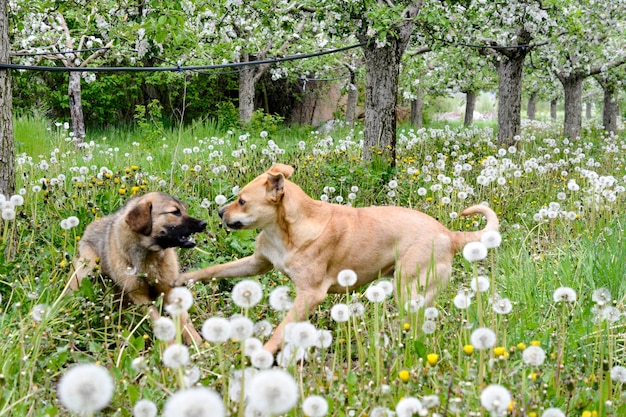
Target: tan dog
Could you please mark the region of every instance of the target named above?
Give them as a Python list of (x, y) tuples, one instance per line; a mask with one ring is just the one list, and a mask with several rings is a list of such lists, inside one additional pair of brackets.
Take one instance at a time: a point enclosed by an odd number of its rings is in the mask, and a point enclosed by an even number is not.
[[(69, 287), (73, 290), (78, 289), (82, 280), (99, 268), (101, 273), (110, 277), (122, 291), (123, 295), (136, 304), (148, 304), (149, 313), (153, 321), (160, 316), (156, 307), (150, 303), (163, 293), (165, 304), (169, 302), (168, 295), (179, 275), (179, 261), (174, 247), (192, 248), (196, 244), (188, 239), (191, 234), (203, 231), (207, 222), (188, 216), (185, 205), (175, 197), (159, 192), (153, 192), (131, 199), (119, 210), (88, 225), (79, 243), (79, 256), (74, 262), (75, 272), (72, 276)], [(181, 319), (184, 326), (183, 336), (187, 342), (203, 340), (184, 313)]]
[[(452, 232), (430, 216), (414, 210), (391, 206), (356, 208), (313, 200), (297, 185), (287, 180), (294, 170), (291, 166), (277, 164), (241, 189), (237, 200), (221, 209), (219, 215), (230, 229), (261, 229), (253, 255), (232, 262), (182, 274), (177, 284), (220, 278), (253, 276), (265, 273), (274, 268), (287, 275), (294, 283), (296, 294), (293, 306), (264, 347), (275, 353), (281, 346), (283, 329), (288, 322), (305, 319), (324, 299), (327, 293), (345, 293), (346, 289), (337, 283), (337, 274), (344, 269), (353, 269), (359, 278), (352, 290), (383, 276), (395, 275), (405, 293), (398, 296), (417, 296), (421, 288), (428, 304), (432, 301), (438, 287), (444, 285), (450, 276), (453, 255), (468, 242), (479, 240), (483, 232)], [(481, 205), (475, 205), (464, 210), (461, 215), (482, 214), (487, 218), (486, 230), (497, 230), (499, 225), (497, 217), (491, 209)]]

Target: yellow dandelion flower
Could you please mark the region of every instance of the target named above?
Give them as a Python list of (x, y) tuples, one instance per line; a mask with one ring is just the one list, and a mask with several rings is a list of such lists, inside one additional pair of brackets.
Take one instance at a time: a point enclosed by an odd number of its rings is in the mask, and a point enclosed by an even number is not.
[(132, 187), (131, 188), (131, 195), (133, 195), (133, 196), (137, 194), (139, 190), (139, 187), (138, 186), (134, 186)]
[(537, 413), (533, 411), (534, 412), (529, 412), (528, 415), (530, 417), (537, 417)]
[(507, 353), (505, 348), (503, 347), (494, 347), (493, 351), (495, 355), (499, 357), (501, 356), (505, 356)]
[(112, 174), (107, 172), (107, 173), (104, 174), (105, 178), (110, 179), (112, 178)]
[(408, 382), (409, 378), (410, 375), (408, 370), (401, 370), (398, 375), (401, 381), (404, 382)]
[(131, 168), (133, 171), (136, 171), (140, 168), (136, 165), (132, 165)]
[(64, 258), (59, 264), (59, 265), (61, 268), (65, 268), (67, 266), (67, 262)]
[(403, 325), (403, 329), (407, 331), (410, 329), (410, 324), (408, 323), (404, 323)]
[(516, 346), (518, 350), (523, 351), (525, 348), (526, 350), (526, 344), (522, 342), (521, 342), (516, 345)]
[(126, 191), (128, 191), (124, 188), (120, 188), (118, 191), (120, 195), (122, 195), (126, 194)]
[(463, 350), (463, 352), (467, 355), (471, 355), (474, 351), (474, 346), (470, 344), (466, 344), (468, 345), (464, 345)]
[(541, 344), (541, 342), (536, 340), (532, 340), (534, 341), (531, 341), (531, 345), (534, 346), (540, 346)]
[(439, 355), (435, 353), (431, 353), (427, 355), (427, 362), (432, 366), (436, 365), (439, 359)]

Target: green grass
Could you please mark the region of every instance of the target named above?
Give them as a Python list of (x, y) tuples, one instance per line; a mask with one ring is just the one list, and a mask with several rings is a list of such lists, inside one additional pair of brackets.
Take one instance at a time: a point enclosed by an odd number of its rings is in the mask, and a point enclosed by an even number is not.
[[(513, 396), (508, 416), (539, 415), (548, 407), (558, 407), (569, 416), (624, 415), (626, 411), (622, 384), (610, 379), (611, 368), (626, 364), (624, 317), (612, 322), (597, 320), (593, 292), (603, 286), (611, 292), (613, 305), (623, 314), (626, 291), (624, 190), (626, 167), (624, 136), (606, 137), (590, 129), (581, 142), (567, 143), (552, 126), (527, 127), (515, 153), (499, 151), (490, 127), (427, 129), (419, 134), (404, 126), (400, 133), (397, 173), (361, 161), (360, 130), (341, 129), (328, 134), (317, 134), (305, 128), (289, 128), (269, 120), (267, 131), (260, 124), (247, 131), (224, 129), (214, 123), (197, 123), (179, 130), (146, 125), (141, 129), (118, 128), (88, 133), (86, 149), (76, 149), (68, 139), (68, 130), (39, 118), (20, 118), (16, 122), (17, 181), (25, 199), (14, 220), (0, 221), (0, 322), (4, 337), (0, 342), (1, 415), (69, 415), (56, 397), (57, 380), (76, 362), (95, 362), (109, 369), (116, 387), (111, 404), (100, 414), (130, 416), (138, 399), (151, 399), (162, 411), (165, 401), (179, 389), (178, 373), (162, 364), (163, 343), (154, 339), (142, 307), (121, 305), (108, 279), (87, 282), (71, 296), (62, 296), (80, 235), (89, 222), (120, 207), (131, 195), (159, 189), (176, 195), (187, 203), (191, 214), (209, 221), (207, 232), (198, 236), (198, 249), (179, 252), (183, 269), (187, 270), (240, 258), (254, 251), (254, 231), (229, 232), (219, 224), (215, 196), (234, 198), (233, 187), (242, 186), (276, 161), (296, 166), (293, 180), (314, 198), (355, 205), (392, 204), (413, 207), (437, 218), (452, 230), (475, 230), (484, 226), (478, 218), (463, 219), (453, 215), (470, 205), (486, 201), (499, 214), (503, 243), (477, 265), (455, 256), (452, 281), (435, 299), (439, 315), (434, 333), (423, 333), (424, 309), (410, 315), (391, 298), (376, 306), (363, 293), (329, 296), (310, 320), (317, 328), (330, 330), (335, 340), (327, 349), (310, 348), (308, 362), (286, 366), (298, 383), (301, 399), (287, 415), (302, 416), (301, 401), (313, 393), (327, 398), (330, 416), (379, 415), (380, 407), (394, 410), (400, 398), (436, 395), (440, 402), (425, 415), (490, 415), (480, 404), (480, 394), (488, 384), (502, 384)], [(264, 301), (245, 312), (233, 304), (229, 295), (235, 281), (217, 281), (191, 287), (196, 298), (190, 314), (198, 329), (208, 317), (240, 314), (277, 325), (282, 315), (269, 307), (268, 295), (277, 285), (291, 285), (287, 277), (275, 271), (256, 278), (264, 287)], [(199, 383), (221, 393), (230, 416), (243, 410), (238, 396), (230, 398), (229, 389), (236, 384), (234, 372), (250, 365), (238, 342), (191, 347), (191, 364), (201, 372)], [(476, 273), (490, 277), (499, 296), (510, 298), (514, 308), (507, 316), (492, 313), (489, 292), (473, 298), (469, 309), (458, 309), (452, 301), (460, 289), (467, 289)], [(480, 318), (497, 334), (496, 349), (463, 353)], [(359, 301), (366, 307), (363, 316), (336, 324), (329, 315), (332, 305)], [(548, 355), (542, 366), (530, 367), (522, 362), (522, 348), (536, 342)], [(562, 286), (574, 288), (578, 296), (574, 303), (554, 303), (553, 292)], [(557, 218), (536, 219), (544, 208), (560, 203)], [(77, 228), (63, 230), (60, 221), (74, 215), (81, 220)], [(137, 372), (131, 364), (138, 356), (147, 359), (148, 368)], [(46, 305), (45, 318), (36, 321), (32, 310), (39, 305)], [(436, 363), (428, 363), (427, 354), (438, 354)], [(578, 191), (567, 187), (571, 179), (579, 185)], [(397, 180), (398, 188), (388, 187), (391, 179)]]

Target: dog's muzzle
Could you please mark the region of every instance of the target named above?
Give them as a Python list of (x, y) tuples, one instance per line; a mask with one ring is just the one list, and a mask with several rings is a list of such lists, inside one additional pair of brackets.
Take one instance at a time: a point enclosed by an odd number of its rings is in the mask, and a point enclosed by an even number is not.
[(185, 248), (192, 248), (197, 244), (189, 238), (192, 234), (201, 232), (205, 230), (207, 225), (206, 221), (201, 220), (189, 217), (186, 221), (179, 225), (171, 227), (155, 238), (157, 242), (162, 248), (178, 247)]

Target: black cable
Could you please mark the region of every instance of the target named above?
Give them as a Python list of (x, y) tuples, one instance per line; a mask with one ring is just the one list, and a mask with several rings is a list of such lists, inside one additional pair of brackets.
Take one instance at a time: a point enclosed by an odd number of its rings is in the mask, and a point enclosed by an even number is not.
[(159, 67), (61, 67), (39, 66), (32, 66), (0, 63), (0, 68), (23, 70), (58, 72), (176, 72), (206, 70), (261, 65), (310, 58), (335, 53), (341, 52), (363, 46), (366, 43), (360, 43), (337, 49), (308, 54), (301, 54), (283, 57), (284, 58), (272, 58), (263, 60), (215, 65), (193, 66)]

